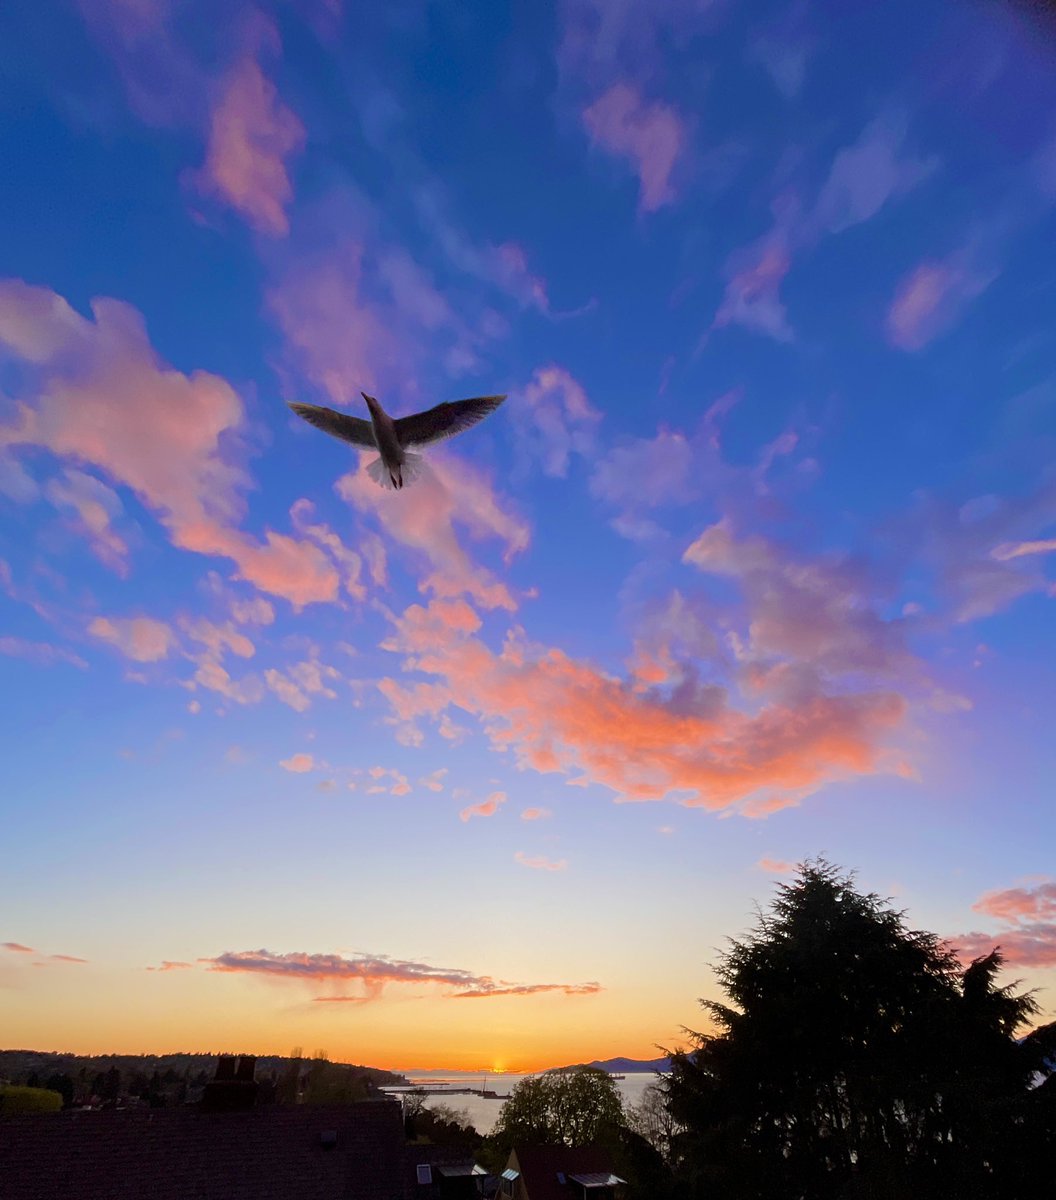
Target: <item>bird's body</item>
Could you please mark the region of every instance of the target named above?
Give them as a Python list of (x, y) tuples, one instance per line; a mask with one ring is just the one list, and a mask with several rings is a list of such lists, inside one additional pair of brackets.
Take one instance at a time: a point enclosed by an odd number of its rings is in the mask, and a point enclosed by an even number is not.
[(368, 466), (368, 474), (383, 487), (401, 489), (419, 475), (422, 459), (412, 448), (448, 438), (478, 422), (505, 401), (505, 395), (495, 395), (442, 403), (429, 410), (402, 418), (392, 418), (374, 397), (362, 393), (370, 414), (370, 422), (326, 407), (291, 402), (289, 407), (305, 420), (333, 436), (362, 447), (377, 449), (380, 457)]

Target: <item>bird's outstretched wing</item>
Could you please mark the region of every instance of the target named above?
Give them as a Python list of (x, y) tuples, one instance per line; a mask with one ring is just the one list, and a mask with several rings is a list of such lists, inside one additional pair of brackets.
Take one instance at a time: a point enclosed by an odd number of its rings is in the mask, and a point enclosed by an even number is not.
[(451, 402), (444, 402), (428, 410), (395, 420), (395, 428), (402, 446), (420, 446), (448, 438), (474, 425), (494, 410), (506, 399), (506, 395), (494, 395)]
[(372, 425), (369, 421), (342, 413), (326, 407), (294, 402), (289, 402), (289, 407), (302, 418), (314, 426), (335, 437), (359, 446), (376, 448)]

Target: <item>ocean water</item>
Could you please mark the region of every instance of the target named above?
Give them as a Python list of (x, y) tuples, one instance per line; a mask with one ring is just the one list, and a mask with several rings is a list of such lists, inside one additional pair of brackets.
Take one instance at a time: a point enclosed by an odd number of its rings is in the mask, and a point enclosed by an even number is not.
[[(520, 1081), (532, 1077), (524, 1074), (443, 1073), (405, 1070), (404, 1074), (413, 1084), (446, 1085), (456, 1094), (435, 1094), (427, 1097), (426, 1104), (431, 1107), (439, 1104), (467, 1113), (470, 1121), (480, 1134), (491, 1133), (502, 1107), (502, 1100), (484, 1098), (470, 1094), (457, 1094), (455, 1089), (468, 1087), (491, 1090), (503, 1097), (507, 1096)], [(626, 1108), (639, 1104), (646, 1089), (658, 1079), (652, 1072), (640, 1073), (630, 1073), (616, 1083)]]

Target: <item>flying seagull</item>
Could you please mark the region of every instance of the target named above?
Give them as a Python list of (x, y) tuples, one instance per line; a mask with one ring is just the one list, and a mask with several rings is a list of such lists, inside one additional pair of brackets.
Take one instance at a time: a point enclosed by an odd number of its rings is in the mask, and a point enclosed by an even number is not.
[(420, 472), (422, 457), (409, 449), (446, 439), (476, 424), (506, 400), (506, 395), (494, 395), (441, 403), (428, 410), (393, 420), (374, 397), (361, 392), (371, 416), (369, 421), (321, 406), (289, 401), (289, 407), (306, 421), (327, 433), (355, 445), (378, 450), (380, 457), (368, 466), (368, 474), (382, 487), (396, 489), (414, 481)]

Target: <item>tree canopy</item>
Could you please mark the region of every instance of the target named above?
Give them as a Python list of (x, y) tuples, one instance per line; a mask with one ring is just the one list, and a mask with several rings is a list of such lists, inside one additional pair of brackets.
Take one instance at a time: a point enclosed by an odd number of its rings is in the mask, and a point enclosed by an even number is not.
[(522, 1080), (516, 1085), (503, 1106), (489, 1141), (505, 1154), (517, 1143), (558, 1144), (576, 1147), (609, 1140), (625, 1123), (621, 1098), (615, 1082), (607, 1073), (588, 1067), (578, 1067), (567, 1071), (549, 1072)]
[(684, 1130), (675, 1137), (675, 1155), (690, 1194), (761, 1200), (841, 1200), (845, 1197), (1010, 1197), (1028, 1194), (1033, 1151), (1050, 1136), (1053, 1099), (1032, 1086), (1053, 1048), (1053, 1025), (1017, 1042), (1015, 1032), (1038, 1010), (1032, 996), (995, 983), (1001, 960), (996, 952), (963, 968), (953, 951), (933, 934), (907, 929), (902, 916), (875, 895), (861, 893), (828, 862), (803, 865), (794, 881), (784, 885), (748, 937), (730, 942), (715, 971), (729, 1003), (701, 1001), (717, 1030), (713, 1033), (688, 1032), (696, 1048), (674, 1056), (667, 1092), (671, 1114)]

